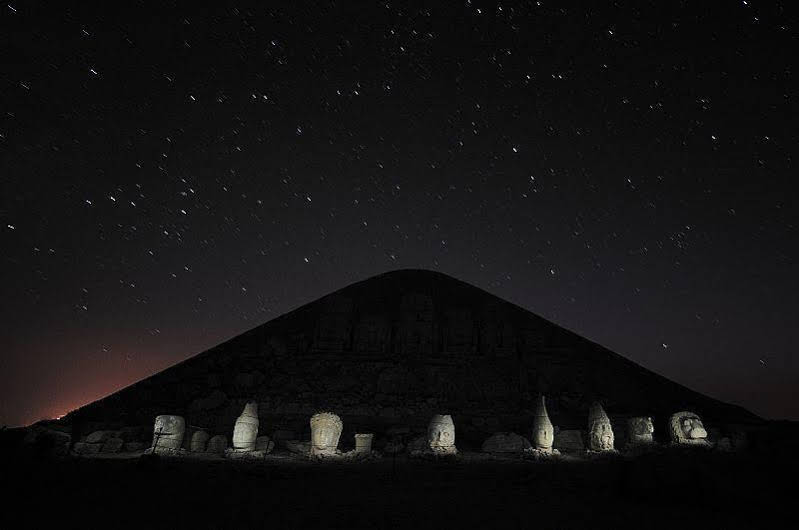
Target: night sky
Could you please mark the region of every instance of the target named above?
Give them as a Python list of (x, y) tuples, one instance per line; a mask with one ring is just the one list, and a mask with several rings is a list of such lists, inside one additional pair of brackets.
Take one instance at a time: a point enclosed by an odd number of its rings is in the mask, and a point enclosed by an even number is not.
[(798, 143), (796, 66), (790, 50), (797, 48), (798, 17), (791, 2), (578, 2), (579, 7), (548, 1), (488, 3), (472, 2), (295, 2), (259, 2), (253, 6), (164, 2), (72, 3), (13, 1), (0, 7), (0, 239), (2, 275), (0, 345), (0, 424), (16, 425), (63, 414), (352, 282), (397, 268), (439, 270), (529, 309), (682, 384), (771, 418), (799, 418), (799, 363), (796, 358), (797, 283), (797, 197), (792, 187)]

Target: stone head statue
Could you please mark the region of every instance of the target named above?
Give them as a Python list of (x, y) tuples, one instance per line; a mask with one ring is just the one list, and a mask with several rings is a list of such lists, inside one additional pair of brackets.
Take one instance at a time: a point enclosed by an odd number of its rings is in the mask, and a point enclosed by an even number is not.
[(629, 440), (631, 444), (642, 443), (653, 443), (653, 439), (654, 425), (651, 417), (635, 417), (628, 420), (628, 426)]
[(181, 448), (183, 441), (186, 425), (184, 417), (173, 415), (160, 415), (155, 418), (154, 427), (154, 433), (152, 447), (158, 449), (171, 449), (176, 450)]
[(535, 449), (546, 451), (552, 450), (554, 439), (554, 428), (548, 415), (545, 403), (545, 397), (541, 394), (534, 416), (533, 423), (532, 444)]
[(255, 443), (258, 433), (259, 423), (257, 402), (248, 402), (245, 406), (243, 411), (236, 421), (234, 428), (232, 441), (234, 450), (241, 451), (251, 451), (255, 450)]
[(454, 452), (455, 448), (455, 430), (454, 423), (450, 415), (435, 415), (431, 420), (428, 427), (428, 444), (431, 450), (438, 452)]
[(611, 423), (609, 418), (599, 402), (594, 402), (589, 411), (589, 449), (593, 451), (614, 451), (614, 435)]
[(700, 418), (697, 414), (691, 412), (683, 411), (672, 415), (669, 422), (671, 438), (673, 443), (682, 444), (708, 445), (707, 437), (707, 433)]
[(335, 414), (328, 412), (321, 412), (312, 416), (310, 420), (311, 432), (311, 456), (327, 456), (336, 454), (337, 447), (343, 428), (343, 424), (340, 418)]

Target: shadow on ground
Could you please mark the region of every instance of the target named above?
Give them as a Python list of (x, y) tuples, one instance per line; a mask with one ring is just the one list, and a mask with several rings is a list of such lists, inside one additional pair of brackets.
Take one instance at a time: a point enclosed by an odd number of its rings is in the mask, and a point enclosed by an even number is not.
[[(794, 481), (799, 468), (794, 450), (734, 454), (697, 450), (664, 450), (631, 458), (539, 462), (493, 458), (468, 453), (452, 462), (386, 458), (362, 463), (312, 463), (281, 456), (261, 462), (151, 458), (51, 458), (13, 443), (4, 437), (4, 482), (11, 487), (5, 495), (8, 507), (28, 506), (34, 500), (39, 509), (24, 514), (27, 527), (42, 527), (57, 523), (59, 528), (432, 528), (453, 530), (463, 528), (755, 528), (775, 520), (796, 521)], [(17, 517), (21, 512), (6, 509), (1, 517)], [(2, 528), (17, 527), (14, 521), (4, 521)]]

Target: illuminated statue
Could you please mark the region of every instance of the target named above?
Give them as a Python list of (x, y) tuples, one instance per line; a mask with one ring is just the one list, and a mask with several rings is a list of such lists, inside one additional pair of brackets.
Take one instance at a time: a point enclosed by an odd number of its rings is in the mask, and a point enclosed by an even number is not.
[(547, 412), (545, 401), (545, 397), (541, 394), (535, 413), (533, 421), (533, 426), (532, 445), (535, 450), (547, 453), (551, 453), (553, 449), (554, 433), (554, 429)]
[(311, 434), (311, 442), (310, 455), (313, 457), (326, 457), (338, 455), (337, 447), (343, 428), (342, 420), (335, 414), (328, 412), (322, 412), (314, 415), (310, 418)]
[(454, 455), (458, 453), (455, 444), (455, 427), (451, 415), (435, 415), (431, 420), (428, 427), (428, 434), (427, 439), (429, 451), (437, 455)]
[(710, 446), (711, 444), (707, 439), (707, 433), (700, 418), (697, 414), (691, 412), (683, 411), (672, 415), (669, 422), (671, 439), (674, 444), (684, 444), (704, 446)]
[(374, 435), (370, 433), (359, 433), (354, 435), (355, 441), (355, 453), (360, 454), (367, 454), (371, 453), (371, 449)]
[(654, 442), (653, 436), (654, 428), (653, 422), (651, 417), (635, 417), (628, 420), (628, 424), (629, 442), (631, 445), (636, 444), (650, 444)]
[(599, 402), (594, 402), (589, 411), (589, 450), (597, 452), (614, 451), (614, 435), (611, 423), (609, 418)]
[(183, 417), (174, 415), (160, 415), (155, 418), (152, 447), (154, 452), (158, 452), (162, 450), (171, 451), (178, 451), (182, 446), (185, 430), (185, 420)]
[(258, 409), (256, 402), (248, 402), (245, 406), (243, 411), (236, 421), (234, 428), (232, 440), (233, 450), (239, 452), (254, 451), (259, 426)]

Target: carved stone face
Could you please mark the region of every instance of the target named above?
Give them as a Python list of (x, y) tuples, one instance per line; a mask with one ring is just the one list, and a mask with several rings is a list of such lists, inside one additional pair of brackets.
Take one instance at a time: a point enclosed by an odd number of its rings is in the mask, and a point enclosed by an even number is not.
[(705, 429), (701, 420), (697, 414), (687, 411), (682, 411), (672, 415), (670, 419), (670, 432), (673, 443), (682, 444), (691, 444), (703, 446), (709, 446), (710, 444), (707, 440), (708, 433)]
[(537, 425), (533, 435), (533, 444), (536, 448), (545, 449), (553, 448), (552, 447), (554, 440), (554, 433), (551, 425)]
[(544, 395), (541, 395), (539, 403), (535, 415), (533, 423), (532, 443), (535, 448), (541, 450), (548, 450), (552, 449), (554, 438), (554, 428), (548, 415), (546, 408)]
[(311, 453), (315, 455), (318, 454), (335, 454), (341, 433), (343, 428), (343, 424), (338, 416), (332, 413), (323, 412), (314, 415), (310, 420), (311, 430)]
[(653, 442), (654, 425), (651, 417), (636, 417), (629, 420), (629, 424), (630, 442), (634, 443), (647, 442)]
[(701, 419), (697, 416), (687, 416), (680, 419), (681, 428), (686, 438), (692, 440), (707, 439), (707, 433), (702, 423)]
[(593, 450), (602, 451), (614, 449), (614, 435), (610, 421), (599, 421), (594, 423), (591, 429), (591, 445)]
[(455, 446), (455, 430), (454, 423), (450, 415), (435, 415), (431, 421), (428, 428), (428, 443), (431, 449), (450, 448)]
[(599, 402), (594, 402), (589, 410), (589, 448), (593, 451), (610, 451), (614, 450), (614, 435), (611, 423), (609, 418)]
[(152, 446), (155, 448), (178, 449), (182, 446), (183, 439), (185, 431), (185, 420), (182, 416), (168, 415), (161, 415), (156, 417), (154, 424), (154, 434)]

